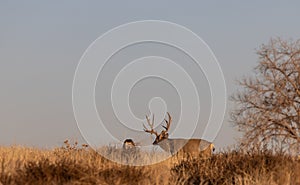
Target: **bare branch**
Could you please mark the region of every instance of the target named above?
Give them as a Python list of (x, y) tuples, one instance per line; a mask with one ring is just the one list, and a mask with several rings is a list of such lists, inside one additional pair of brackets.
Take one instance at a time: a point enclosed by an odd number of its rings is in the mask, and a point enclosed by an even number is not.
[(287, 42), (279, 39), (271, 39), (270, 43), (262, 46), (258, 52), (259, 58), (259, 63), (255, 70), (257, 76), (245, 78), (239, 81), (239, 85), (245, 89), (238, 92), (232, 96), (231, 100), (236, 103), (236, 107), (231, 114), (231, 119), (234, 124), (238, 126), (239, 130), (244, 132), (244, 137), (241, 141), (241, 146), (250, 147), (256, 146), (259, 147), (281, 147), (286, 149), (297, 148), (300, 150), (300, 40), (293, 42)]

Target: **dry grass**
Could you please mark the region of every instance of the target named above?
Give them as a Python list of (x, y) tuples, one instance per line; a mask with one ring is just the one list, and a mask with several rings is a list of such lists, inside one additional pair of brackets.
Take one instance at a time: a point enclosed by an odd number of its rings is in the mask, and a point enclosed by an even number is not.
[(214, 155), (209, 159), (182, 160), (180, 164), (174, 166), (171, 170), (172, 181), (181, 184), (233, 184), (241, 184), (245, 185), (249, 184), (280, 185), (300, 185), (300, 161), (288, 156), (281, 154), (273, 154), (266, 152), (258, 154), (252, 153), (230, 152), (225, 152), (217, 155)]
[[(154, 165), (137, 167), (122, 165), (114, 163), (102, 157), (94, 151), (85, 147), (81, 148), (69, 146), (52, 150), (45, 150), (30, 148), (25, 148), (20, 146), (4, 147), (0, 147), (0, 184), (86, 184), (246, 184), (300, 184), (300, 162), (290, 157), (278, 154), (274, 155), (266, 153), (262, 154), (243, 154), (236, 152), (229, 152), (215, 155), (208, 159), (181, 160), (177, 157), (168, 160)], [(138, 151), (134, 160), (157, 160), (160, 153), (155, 154)], [(116, 157), (120, 156), (120, 150), (112, 147), (105, 147), (101, 149), (107, 152), (111, 152)]]

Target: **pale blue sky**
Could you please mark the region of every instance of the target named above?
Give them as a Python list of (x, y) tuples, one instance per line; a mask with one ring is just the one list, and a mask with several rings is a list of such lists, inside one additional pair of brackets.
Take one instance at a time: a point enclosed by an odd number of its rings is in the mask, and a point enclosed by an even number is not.
[[(46, 2), (36, 1), (2, 1), (0, 3), (0, 82), (1, 86), (0, 101), (0, 144), (22, 144), (40, 146), (50, 146), (59, 145), (67, 138), (81, 139), (72, 111), (72, 82), (76, 67), (83, 52), (96, 38), (113, 27), (132, 21), (150, 19), (170, 21), (185, 26), (197, 34), (210, 46), (217, 58), (223, 70), (229, 95), (234, 92), (236, 79), (246, 74), (250, 74), (252, 69), (257, 64), (257, 57), (255, 51), (262, 43), (266, 43), (270, 38), (279, 36), (285, 39), (296, 39), (300, 38), (299, 10), (300, 6), (300, 1), (225, 1), (221, 2), (213, 1), (208, 2), (194, 1), (185, 2), (181, 1), (134, 1), (122, 2), (112, 1), (108, 2), (92, 1), (50, 1)], [(215, 142), (217, 146), (222, 147), (232, 144), (238, 135), (230, 125), (227, 116), (223, 126)]]

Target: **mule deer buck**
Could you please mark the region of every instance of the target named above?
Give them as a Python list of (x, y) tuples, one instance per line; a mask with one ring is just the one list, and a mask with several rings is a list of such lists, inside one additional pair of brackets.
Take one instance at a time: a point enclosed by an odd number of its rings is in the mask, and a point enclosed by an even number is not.
[(154, 123), (154, 114), (152, 118), (152, 124), (148, 116), (146, 116), (147, 122), (150, 127), (150, 129), (149, 129), (144, 125), (143, 124), (144, 130), (144, 131), (151, 134), (152, 135), (153, 133), (156, 137), (153, 143), (153, 145), (158, 145), (165, 151), (173, 155), (177, 153), (182, 153), (183, 155), (187, 155), (192, 157), (196, 157), (200, 156), (205, 157), (210, 157), (215, 149), (213, 144), (212, 143), (202, 139), (169, 139), (168, 136), (169, 136), (168, 131), (172, 122), (172, 118), (168, 112), (168, 120), (165, 119), (166, 125), (164, 126), (163, 124), (164, 131), (163, 129), (159, 135), (158, 132), (153, 129)]

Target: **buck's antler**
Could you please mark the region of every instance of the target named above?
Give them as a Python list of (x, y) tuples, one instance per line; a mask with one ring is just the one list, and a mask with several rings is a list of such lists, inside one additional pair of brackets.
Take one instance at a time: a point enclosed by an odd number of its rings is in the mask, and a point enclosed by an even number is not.
[(151, 134), (156, 134), (154, 135), (159, 136), (159, 134), (153, 129), (154, 125), (154, 113), (152, 119), (152, 125), (149, 118), (146, 114), (146, 116), (147, 122), (151, 129), (152, 130), (147, 129), (145, 125), (143, 123), (144, 131)]
[(168, 132), (169, 129), (172, 121), (172, 119), (169, 113), (170, 112), (167, 112), (169, 120), (167, 121), (165, 118), (166, 126), (162, 126), (165, 130), (165, 132)]

